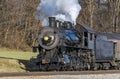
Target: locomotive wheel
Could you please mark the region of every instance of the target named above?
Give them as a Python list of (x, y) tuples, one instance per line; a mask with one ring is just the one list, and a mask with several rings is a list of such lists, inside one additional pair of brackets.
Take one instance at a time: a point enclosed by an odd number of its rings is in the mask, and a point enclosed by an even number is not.
[(45, 28), (41, 30), (41, 34), (40, 34), (38, 39), (39, 39), (40, 46), (45, 49), (49, 50), (54, 48), (58, 45), (59, 41), (59, 38), (57, 30), (56, 30), (52, 28), (47, 28), (49, 27)]

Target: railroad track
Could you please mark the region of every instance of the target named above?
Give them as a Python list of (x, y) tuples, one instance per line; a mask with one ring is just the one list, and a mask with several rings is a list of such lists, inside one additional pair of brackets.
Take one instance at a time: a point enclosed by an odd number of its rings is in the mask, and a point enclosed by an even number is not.
[(104, 70), (106, 71), (72, 71), (58, 72), (27, 72), (21, 73), (15, 72), (17, 73), (13, 72), (15, 73), (0, 73), (0, 77), (13, 77), (16, 76), (14, 77), (19, 76), (46, 76), (59, 75), (82, 75), (95, 74), (113, 74), (118, 73), (119, 75), (120, 71), (120, 70), (106, 70), (108, 71)]

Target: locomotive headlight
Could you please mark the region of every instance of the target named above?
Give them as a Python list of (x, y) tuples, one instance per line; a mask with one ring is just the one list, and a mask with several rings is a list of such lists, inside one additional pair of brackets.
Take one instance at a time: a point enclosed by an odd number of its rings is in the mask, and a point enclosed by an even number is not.
[(44, 36), (43, 40), (44, 39), (46, 41), (50, 40), (49, 39), (49, 37), (48, 36)]
[(54, 35), (49, 34), (44, 36), (43, 37), (43, 41), (42, 41), (44, 45), (48, 46), (52, 45), (55, 41), (55, 39)]
[(51, 40), (52, 41), (56, 38), (52, 35), (48, 35), (50, 36), (44, 36), (43, 39), (45, 41), (50, 41)]

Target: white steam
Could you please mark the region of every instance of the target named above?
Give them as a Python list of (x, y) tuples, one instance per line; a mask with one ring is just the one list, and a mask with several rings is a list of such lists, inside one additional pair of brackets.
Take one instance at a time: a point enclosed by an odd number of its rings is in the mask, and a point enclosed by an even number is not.
[(64, 21), (69, 21), (75, 24), (76, 24), (76, 20), (78, 16), (80, 9), (81, 11), (81, 6), (79, 5), (78, 0), (41, 0), (41, 3), (38, 5), (37, 10), (37, 14), (38, 12), (37, 16), (39, 20), (40, 19), (42, 21), (42, 25), (46, 26), (47, 24), (48, 26), (48, 17), (56, 17), (57, 20)]

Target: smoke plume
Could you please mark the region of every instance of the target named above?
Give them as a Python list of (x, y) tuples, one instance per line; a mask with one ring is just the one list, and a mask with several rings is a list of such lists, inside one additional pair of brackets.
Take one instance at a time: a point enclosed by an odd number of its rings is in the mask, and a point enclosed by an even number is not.
[(48, 24), (48, 17), (56, 17), (57, 20), (64, 21), (70, 21), (72, 23), (76, 24), (76, 20), (78, 16), (80, 9), (81, 11), (81, 6), (79, 4), (78, 0), (41, 0), (41, 3), (38, 5), (37, 10), (37, 18), (41, 20), (42, 21), (42, 25), (45, 26), (49, 25)]

